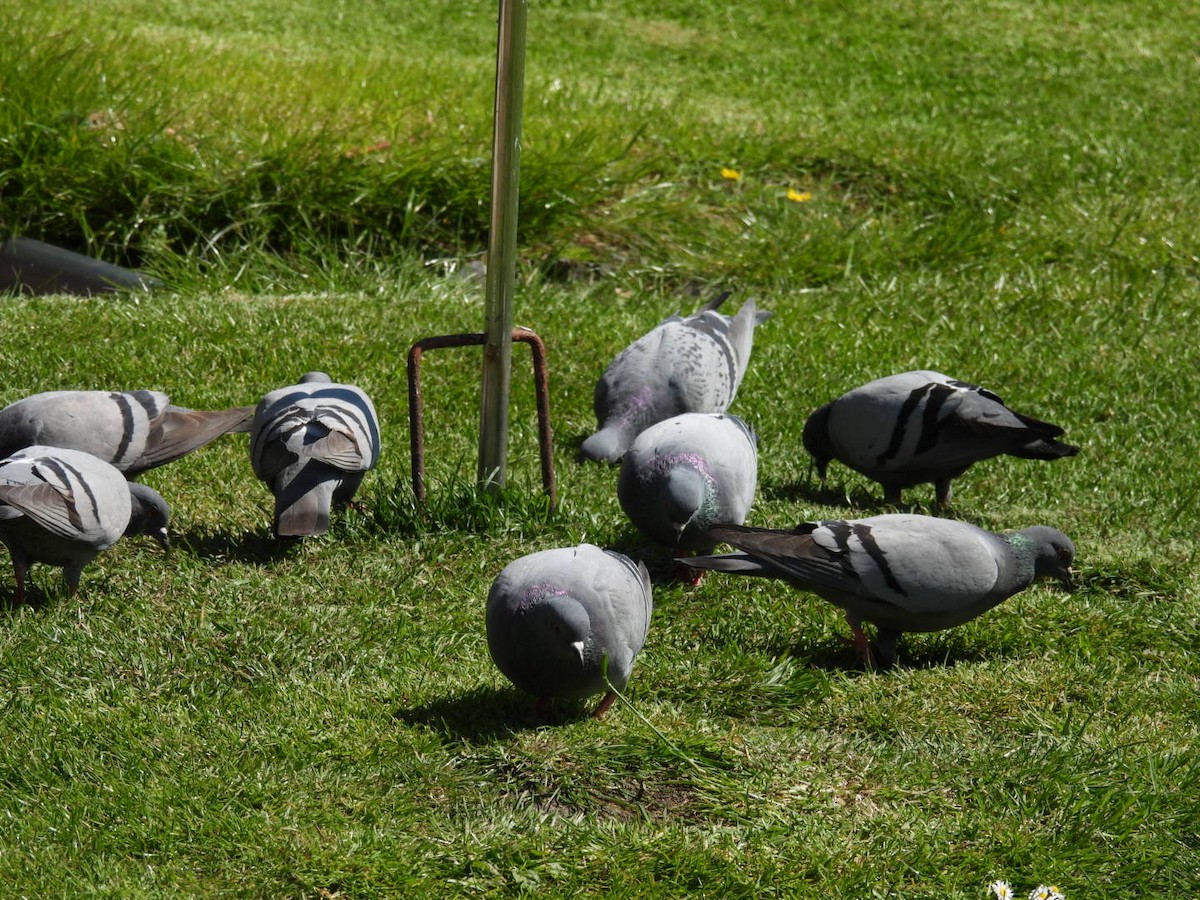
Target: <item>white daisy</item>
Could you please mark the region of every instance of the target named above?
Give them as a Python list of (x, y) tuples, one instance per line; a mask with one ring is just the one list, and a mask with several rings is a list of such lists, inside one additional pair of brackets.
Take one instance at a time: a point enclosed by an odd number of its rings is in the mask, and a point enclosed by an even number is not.
[(1014, 894), (1012, 889), (1008, 882), (1001, 880), (993, 881), (989, 886), (990, 890), (994, 893), (997, 900), (1014, 900)]

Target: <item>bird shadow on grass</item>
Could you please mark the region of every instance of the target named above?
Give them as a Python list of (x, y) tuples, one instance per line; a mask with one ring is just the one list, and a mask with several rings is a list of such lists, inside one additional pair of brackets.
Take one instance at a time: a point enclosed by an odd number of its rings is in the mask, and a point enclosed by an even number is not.
[(174, 544), (192, 554), (209, 562), (223, 563), (234, 562), (261, 564), (276, 562), (284, 558), (302, 542), (298, 539), (279, 539), (266, 532), (248, 532), (236, 535), (210, 531), (206, 529), (193, 529), (172, 538)]
[(792, 480), (783, 482), (764, 481), (759, 484), (759, 493), (764, 499), (788, 502), (806, 502), (810, 504), (826, 506), (848, 506), (855, 509), (876, 512), (892, 510), (892, 506), (883, 502), (881, 498), (873, 495), (863, 488), (857, 487), (849, 491), (836, 489), (819, 483)]
[(851, 508), (857, 514), (908, 513), (938, 515), (937, 507), (927, 507), (920, 503), (903, 503), (896, 505), (887, 502), (864, 487), (854, 487), (849, 490), (840, 490), (807, 481), (789, 481), (785, 482), (764, 482), (759, 485), (759, 493), (763, 499), (787, 502), (804, 502), (815, 505)]
[(25, 598), (21, 602), (17, 602), (15, 594), (15, 587), (1, 590), (0, 595), (0, 616), (12, 616), (25, 609), (37, 612), (47, 609), (53, 601), (65, 593), (63, 589), (45, 590), (27, 581)]
[(477, 688), (455, 696), (438, 699), (418, 706), (396, 709), (395, 718), (409, 725), (426, 727), (451, 740), (464, 740), (470, 743), (486, 743), (495, 739), (535, 729), (581, 721), (588, 717), (590, 707), (583, 701), (554, 700), (541, 705), (528, 695), (512, 689)]
[(890, 672), (914, 670), (948, 669), (959, 665), (981, 663), (994, 657), (995, 653), (985, 648), (962, 641), (942, 639), (915, 643), (901, 641), (896, 660), (890, 667), (868, 670), (857, 657), (848, 637), (836, 637), (782, 647), (773, 648), (769, 651), (778, 656), (788, 656), (814, 669), (856, 677), (872, 674), (886, 675)]

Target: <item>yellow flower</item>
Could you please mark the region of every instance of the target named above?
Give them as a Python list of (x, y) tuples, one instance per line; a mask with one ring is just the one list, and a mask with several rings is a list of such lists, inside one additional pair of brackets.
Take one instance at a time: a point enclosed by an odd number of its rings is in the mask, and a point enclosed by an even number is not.
[(805, 191), (798, 191), (793, 188), (789, 188), (786, 195), (787, 199), (793, 202), (802, 203), (810, 201), (813, 198), (811, 192)]
[(730, 167), (721, 167), (721, 175), (724, 179), (738, 181), (742, 179), (742, 173), (739, 171)]

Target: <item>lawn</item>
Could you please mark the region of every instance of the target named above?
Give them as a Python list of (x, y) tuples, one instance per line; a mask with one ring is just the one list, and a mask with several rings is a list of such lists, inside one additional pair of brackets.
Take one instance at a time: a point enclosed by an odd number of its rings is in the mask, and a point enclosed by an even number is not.
[[(992, 880), (1007, 879), (1019, 895), (1052, 883), (1069, 897), (1189, 897), (1200, 891), (1200, 586), (1198, 278), (1197, 10), (1189, 2), (759, 2), (560, 0), (531, 6), (516, 319), (548, 343), (560, 506), (551, 511), (541, 492), (527, 350), (515, 347), (509, 485), (500, 501), (476, 493), (479, 351), (437, 350), (425, 358), (429, 507), (418, 510), (410, 492), (405, 351), (419, 337), (482, 329), (482, 282), (470, 276), (486, 245), (494, 5), (326, 2), (62, 0), (13, 6), (0, 52), (0, 232), (27, 234), (155, 273), (167, 286), (151, 295), (4, 297), (0, 403), (56, 388), (156, 388), (197, 409), (247, 403), (317, 367), (370, 393), (383, 423), (384, 458), (328, 535), (283, 548), (270, 535), (270, 495), (251, 473), (244, 436), (234, 435), (143, 477), (173, 504), (173, 552), (128, 539), (85, 569), (80, 592), (67, 597), (53, 568), (35, 567), (31, 604), (0, 604), (0, 895), (18, 897), (656, 896), (987, 899)], [(620, 349), (674, 311), (691, 311), (725, 288), (770, 310), (733, 409), (759, 432), (759, 491), (749, 523), (769, 526), (883, 512), (880, 487), (835, 464), (821, 490), (799, 439), (810, 410), (881, 374), (928, 367), (995, 389), (1018, 410), (1061, 424), (1081, 455), (1050, 463), (1005, 458), (979, 464), (956, 482), (952, 515), (999, 531), (1050, 523), (1077, 542), (1075, 591), (1040, 584), (954, 631), (905, 637), (895, 671), (860, 671), (838, 609), (783, 584), (713, 575), (694, 588), (672, 579), (667, 553), (641, 539), (618, 508), (615, 470), (577, 461), (597, 376)], [(600, 722), (568, 703), (540, 715), (491, 665), (482, 624), (487, 587), (510, 559), (584, 540), (644, 558), (655, 576), (655, 618), (624, 699)], [(905, 498), (928, 512), (934, 491), (925, 485)]]

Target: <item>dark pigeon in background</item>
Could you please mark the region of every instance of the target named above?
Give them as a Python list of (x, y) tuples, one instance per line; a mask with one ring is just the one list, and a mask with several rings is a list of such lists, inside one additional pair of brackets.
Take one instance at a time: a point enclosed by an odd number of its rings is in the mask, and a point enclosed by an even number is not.
[(680, 559), (686, 566), (780, 579), (818, 595), (842, 608), (853, 632), (856, 649), (868, 666), (875, 665), (861, 623), (870, 622), (876, 626), (878, 660), (886, 667), (894, 662), (900, 633), (941, 631), (971, 620), (1044, 577), (1057, 578), (1070, 590), (1074, 544), (1065, 534), (1048, 526), (1035, 526), (1009, 534), (995, 534), (965, 522), (912, 514), (890, 514), (861, 519), (803, 523), (792, 531), (722, 525), (710, 528), (710, 539), (732, 545), (739, 553)]
[(977, 462), (1001, 455), (1047, 460), (1076, 455), (1078, 448), (1058, 441), (1064, 429), (1009, 409), (995, 392), (931, 371), (914, 371), (874, 380), (815, 410), (805, 424), (802, 442), (815, 461), (822, 482), (829, 462), (836, 459), (884, 486), (886, 502), (899, 505), (903, 488), (926, 482), (935, 484), (937, 504), (945, 505), (951, 497), (951, 481)]
[(634, 659), (646, 641), (652, 609), (651, 585), (646, 567), (620, 554), (585, 544), (531, 553), (508, 564), (493, 582), (486, 605), (486, 634), (491, 655), (499, 670), (518, 687), (538, 698), (539, 704), (553, 697), (580, 699), (599, 693), (605, 694), (593, 715), (599, 719), (616, 699), (602, 675), (602, 659), (607, 659), (607, 677), (616, 690), (623, 691), (628, 683)]
[(171, 405), (165, 393), (147, 390), (124, 391), (66, 390), (38, 393), (15, 402), (0, 410), (0, 458), (35, 444), (85, 451), (115, 466), (129, 478), (175, 460), (226, 433), (248, 430), (254, 407), (244, 406), (212, 411), (190, 409)]
[(730, 414), (687, 413), (652, 425), (638, 435), (622, 460), (618, 482), (618, 500), (630, 520), (644, 535), (676, 551), (695, 550), (710, 552), (715, 545), (708, 539), (707, 528), (718, 523), (742, 524), (755, 497), (757, 474), (756, 436), (743, 420)]
[(332, 503), (349, 503), (367, 471), (376, 465), (380, 452), (380, 428), (372, 401), (361, 389), (353, 385), (334, 383), (324, 372), (308, 372), (298, 384), (271, 391), (257, 405), (251, 431), (250, 454), (254, 474), (269, 485), (275, 497), (274, 532), (278, 537), (301, 537), (323, 534), (328, 528)]
[(83, 451), (34, 445), (0, 461), (0, 538), (10, 551), (16, 582), (15, 604), (25, 602), (27, 572), (35, 561), (63, 568), (65, 585), (72, 594), (77, 590), (83, 568), (99, 554), (113, 546), (122, 535), (150, 534), (166, 548), (169, 511), (163, 498), (151, 488), (128, 480), (116, 467)]
[(640, 431), (655, 423), (685, 412), (724, 412), (734, 398), (749, 361), (755, 326), (770, 317), (770, 313), (757, 311), (754, 300), (747, 300), (735, 316), (724, 315), (717, 311), (728, 295), (722, 295), (689, 317), (673, 316), (623, 350), (609, 365), (595, 387), (594, 406), (599, 430), (584, 441), (580, 453), (586, 459), (617, 463)]

